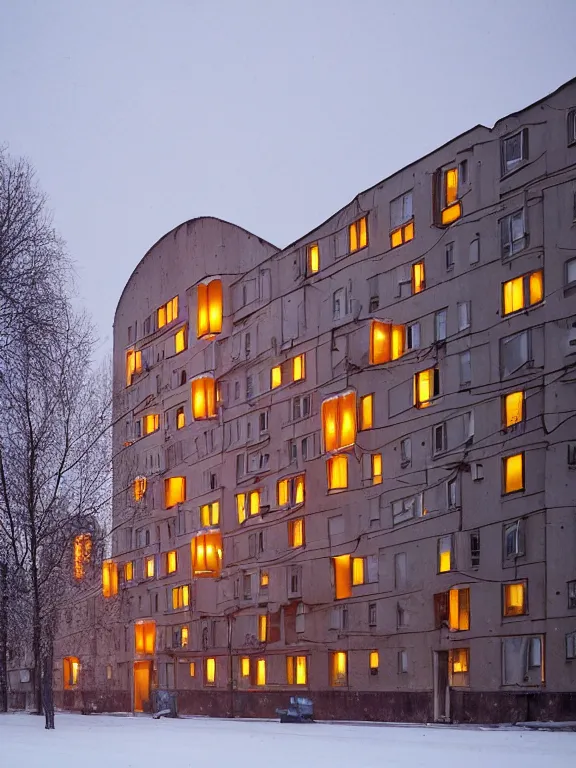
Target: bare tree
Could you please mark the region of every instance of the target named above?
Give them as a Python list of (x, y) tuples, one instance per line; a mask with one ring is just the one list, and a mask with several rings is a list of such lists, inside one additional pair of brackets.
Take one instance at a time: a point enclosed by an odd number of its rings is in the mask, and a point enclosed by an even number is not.
[[(75, 534), (100, 531), (100, 518), (110, 496), (110, 458), (111, 394), (109, 364), (93, 372), (94, 335), (88, 319), (71, 311), (69, 266), (61, 243), (51, 226), (43, 195), (35, 185), (33, 171), (27, 163), (0, 153), (0, 560), (4, 565), (5, 602), (20, 630), (30, 626), (36, 711), (46, 710), (46, 728), (53, 727), (52, 680), (52, 646), (60, 609), (72, 582), (72, 542)], [(0, 636), (0, 684), (4, 686), (6, 659), (1, 656), (9, 641)]]

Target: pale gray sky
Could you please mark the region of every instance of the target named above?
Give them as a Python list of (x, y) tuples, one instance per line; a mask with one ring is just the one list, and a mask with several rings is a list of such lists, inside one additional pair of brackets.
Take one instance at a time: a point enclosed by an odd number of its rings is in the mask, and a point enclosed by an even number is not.
[(0, 0), (0, 142), (31, 160), (49, 197), (57, 225), (77, 263), (80, 295), (97, 323), (103, 347), (110, 346), (113, 314), (124, 283), (143, 254), (159, 237), (184, 220), (203, 214), (226, 218), (282, 247), (308, 231), (370, 185), (477, 123), (488, 124), (542, 97), (576, 74), (576, 0), (253, 0)]

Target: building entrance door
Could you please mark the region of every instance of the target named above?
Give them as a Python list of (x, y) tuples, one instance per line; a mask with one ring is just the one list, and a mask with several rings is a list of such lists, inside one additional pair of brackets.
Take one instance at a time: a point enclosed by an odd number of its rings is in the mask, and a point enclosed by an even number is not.
[(450, 700), (449, 685), (448, 662), (448, 651), (438, 651), (434, 653), (434, 720), (437, 722), (450, 722)]
[(150, 699), (151, 673), (151, 661), (139, 661), (134, 663), (134, 712), (143, 712), (148, 706)]

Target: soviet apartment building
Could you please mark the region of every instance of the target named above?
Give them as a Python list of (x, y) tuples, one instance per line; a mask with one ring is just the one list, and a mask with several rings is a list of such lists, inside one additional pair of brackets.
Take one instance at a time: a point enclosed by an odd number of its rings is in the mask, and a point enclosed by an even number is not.
[(180, 713), (268, 716), (299, 691), (311, 695), (319, 718), (484, 721), (576, 718), (576, 422), (576, 79), (533, 105), (498, 122), (493, 128), (475, 127), (361, 194), (313, 231), (282, 250), (234, 225), (209, 217), (190, 220), (162, 237), (137, 265), (120, 298), (114, 323), (115, 453), (112, 559), (104, 563), (103, 592), (77, 620), (64, 626), (58, 645), (59, 704), (147, 711), (154, 688), (176, 691)]

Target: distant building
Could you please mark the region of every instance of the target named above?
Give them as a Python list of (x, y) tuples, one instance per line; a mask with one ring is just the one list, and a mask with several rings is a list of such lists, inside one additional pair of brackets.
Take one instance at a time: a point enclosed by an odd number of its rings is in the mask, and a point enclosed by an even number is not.
[(270, 716), (299, 690), (312, 696), (318, 718), (423, 721), (503, 721), (576, 717), (576, 79), (533, 105), (498, 122), (492, 130), (479, 125), (371, 188), (283, 251), (238, 227), (213, 218), (191, 219), (164, 236), (140, 261), (120, 297), (114, 324), (115, 429), (113, 559), (104, 565), (104, 598), (90, 592), (62, 624), (57, 656), (58, 704), (78, 708), (147, 710), (153, 687), (177, 691), (180, 712), (214, 715)]

